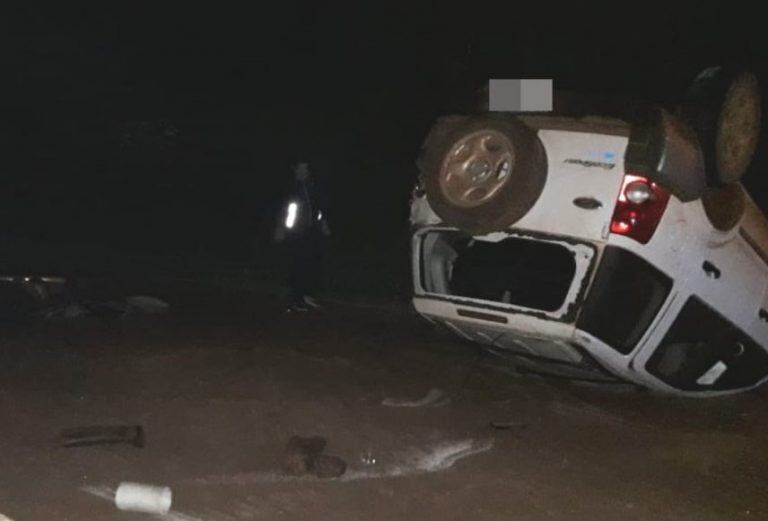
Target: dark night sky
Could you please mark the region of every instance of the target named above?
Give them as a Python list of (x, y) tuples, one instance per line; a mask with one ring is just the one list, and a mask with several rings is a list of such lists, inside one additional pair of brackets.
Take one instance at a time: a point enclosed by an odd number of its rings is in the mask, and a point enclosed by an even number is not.
[(548, 4), (537, 11), (522, 12), (520, 3), (468, 4), (453, 12), (440, 3), (400, 8), (342, 7), (285, 2), (276, 5), (260, 3), (239, 12), (225, 7), (125, 10), (109, 7), (22, 12), (7, 18), (10, 43), (7, 105), (0, 133), (5, 148), (1, 205), (4, 236), (39, 241), (94, 243), (118, 249), (200, 251), (231, 258), (246, 256), (269, 215), (292, 161), (307, 156), (329, 191), (338, 238), (359, 237), (361, 230), (376, 230), (366, 242), (383, 244), (404, 226), (408, 191), (415, 177), (414, 158), (432, 119), (441, 114), (461, 109), (488, 77), (553, 77), (556, 87), (603, 93), (629, 94), (660, 101), (673, 101), (702, 67), (736, 60), (755, 63), (765, 85), (768, 53), (761, 15), (735, 7), (707, 8), (692, 3), (656, 9), (648, 4), (614, 4), (611, 9), (560, 8)]

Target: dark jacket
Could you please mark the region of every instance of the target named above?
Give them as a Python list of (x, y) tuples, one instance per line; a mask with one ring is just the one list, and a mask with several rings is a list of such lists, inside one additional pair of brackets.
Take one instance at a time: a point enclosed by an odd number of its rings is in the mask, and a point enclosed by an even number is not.
[(309, 178), (303, 181), (295, 180), (289, 190), (282, 204), (276, 225), (275, 237), (278, 241), (284, 239), (293, 240), (311, 239), (328, 234), (328, 225), (323, 210), (323, 202), (317, 186), (312, 179)]

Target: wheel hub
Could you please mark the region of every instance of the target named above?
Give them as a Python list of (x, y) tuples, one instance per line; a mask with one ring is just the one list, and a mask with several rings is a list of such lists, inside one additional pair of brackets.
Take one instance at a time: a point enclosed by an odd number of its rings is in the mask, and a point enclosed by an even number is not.
[(486, 160), (482, 159), (476, 159), (471, 162), (467, 168), (469, 174), (472, 181), (477, 184), (483, 182), (487, 179), (491, 172), (490, 166)]
[(495, 130), (481, 130), (467, 135), (455, 143), (446, 155), (441, 167), (439, 182), (444, 195), (453, 204), (463, 207), (475, 207), (481, 205), (496, 195), (501, 188), (508, 182), (515, 158), (512, 143), (503, 133)]

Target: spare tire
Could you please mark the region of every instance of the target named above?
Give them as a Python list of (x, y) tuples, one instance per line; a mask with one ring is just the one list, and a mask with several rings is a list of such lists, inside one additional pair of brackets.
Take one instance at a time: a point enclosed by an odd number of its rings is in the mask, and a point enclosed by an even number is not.
[(755, 153), (760, 131), (760, 108), (761, 103), (758, 80), (753, 73), (741, 70), (728, 70), (718, 67), (713, 67), (705, 70), (695, 79), (680, 107), (681, 117), (690, 124), (696, 133), (704, 154), (707, 181), (710, 186), (720, 186), (739, 181), (747, 169)]
[(524, 216), (539, 198), (546, 180), (547, 164), (544, 149), (534, 131), (513, 116), (499, 114), (486, 114), (475, 116), (453, 116), (439, 119), (426, 138), (418, 163), (430, 205), (437, 215), (447, 224), (473, 234), (482, 234), (504, 230)]

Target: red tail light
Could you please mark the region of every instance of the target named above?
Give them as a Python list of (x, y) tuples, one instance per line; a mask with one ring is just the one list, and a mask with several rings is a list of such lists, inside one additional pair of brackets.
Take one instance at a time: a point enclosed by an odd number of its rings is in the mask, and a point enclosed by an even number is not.
[(670, 195), (665, 189), (641, 176), (626, 174), (618, 197), (611, 223), (610, 232), (629, 237), (643, 244), (647, 243), (652, 237), (665, 211)]

